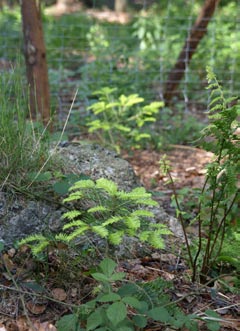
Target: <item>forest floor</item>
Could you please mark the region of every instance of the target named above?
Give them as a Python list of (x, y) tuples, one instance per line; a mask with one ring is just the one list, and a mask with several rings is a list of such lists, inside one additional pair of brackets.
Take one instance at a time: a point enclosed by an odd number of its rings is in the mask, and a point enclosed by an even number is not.
[[(71, 305), (81, 305), (85, 296), (91, 296), (94, 283), (90, 276), (74, 271), (72, 280), (69, 271), (75, 269), (65, 260), (65, 265), (61, 265), (58, 257), (54, 252), (50, 252), (48, 257), (49, 261), (48, 267), (42, 263), (36, 264), (27, 248), (20, 250), (11, 249), (2, 254), (0, 265), (0, 291), (1, 295), (0, 304), (0, 331), (56, 331), (55, 323), (61, 316), (72, 311)], [(166, 290), (172, 301), (177, 301), (180, 308), (186, 313), (197, 313), (203, 316), (207, 309), (215, 310), (225, 322), (221, 322), (221, 331), (235, 331), (240, 330), (240, 298), (238, 294), (229, 292), (216, 280), (213, 284), (203, 285), (191, 282), (191, 272), (183, 259), (168, 251), (158, 251), (145, 256), (119, 262), (119, 270), (125, 272), (127, 279), (134, 282), (141, 281), (150, 281), (159, 277), (172, 282), (173, 288)], [(125, 153), (125, 157), (130, 163), (146, 188), (154, 192), (162, 192), (156, 197), (164, 207), (168, 213), (173, 213), (174, 209), (170, 206), (170, 200), (172, 189), (170, 185), (166, 184), (167, 178), (161, 175), (159, 168), (159, 161), (163, 154), (166, 154), (171, 163), (172, 168), (171, 172), (176, 181), (177, 190), (186, 187), (192, 188), (201, 186), (204, 180), (205, 166), (212, 158), (211, 154), (199, 149), (185, 146), (174, 146), (164, 153), (153, 151), (135, 151), (130, 155)], [(154, 323), (148, 326), (143, 330), (150, 331), (174, 330), (159, 323)], [(232, 277), (228, 275), (222, 279), (231, 286)], [(207, 330), (202, 325), (198, 330)], [(86, 267), (83, 263), (82, 268), (86, 273)], [(215, 295), (211, 294), (214, 287)]]
[(205, 174), (206, 173), (205, 166), (211, 161), (213, 154), (197, 148), (183, 145), (171, 145), (168, 150), (161, 152), (146, 150), (135, 150), (132, 155), (125, 153), (124, 152), (123, 157), (128, 160), (134, 169), (137, 176), (139, 176), (141, 181), (145, 188), (153, 192), (159, 192), (156, 198), (163, 206), (166, 211), (171, 214), (174, 212), (175, 217), (175, 210), (170, 206), (171, 202), (171, 197), (173, 193), (172, 185), (168, 182), (169, 178), (161, 174), (159, 162), (161, 158), (165, 155), (170, 162), (171, 174), (174, 180), (176, 189), (179, 190), (185, 188), (201, 188), (204, 182)]

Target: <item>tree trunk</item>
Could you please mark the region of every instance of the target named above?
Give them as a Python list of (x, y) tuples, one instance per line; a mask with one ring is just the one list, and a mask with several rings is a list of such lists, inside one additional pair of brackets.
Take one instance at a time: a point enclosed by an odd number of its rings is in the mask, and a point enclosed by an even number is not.
[(196, 50), (199, 43), (206, 33), (208, 24), (211, 19), (220, 0), (205, 0), (205, 3), (195, 23), (190, 32), (190, 33), (185, 42), (185, 44), (179, 56), (174, 68), (172, 70), (169, 75), (165, 86), (164, 99), (166, 104), (170, 103), (175, 91), (184, 75), (186, 69), (190, 62), (192, 57)]
[(127, 0), (115, 0), (114, 9), (117, 13), (124, 12), (126, 12), (127, 8)]
[(35, 119), (40, 115), (44, 125), (48, 124), (50, 117), (50, 99), (48, 75), (45, 46), (42, 26), (40, 6), (40, 1), (34, 0), (21, 0), (21, 7), (24, 41), (24, 51), (26, 66), (28, 85), (29, 83), (30, 101), (30, 110), (32, 118)]

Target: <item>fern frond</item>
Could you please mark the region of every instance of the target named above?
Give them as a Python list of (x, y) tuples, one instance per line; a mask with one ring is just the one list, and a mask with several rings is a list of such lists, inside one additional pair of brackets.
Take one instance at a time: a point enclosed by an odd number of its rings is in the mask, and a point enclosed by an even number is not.
[(73, 211), (69, 211), (63, 214), (62, 217), (62, 218), (66, 218), (70, 220), (72, 220), (81, 215), (83, 213), (77, 210), (71, 210)]
[(43, 242), (47, 240), (47, 239), (44, 235), (38, 234), (35, 234), (31, 235), (27, 237), (20, 240), (18, 244), (19, 246), (21, 245), (28, 244), (36, 242)]
[(158, 206), (158, 204), (155, 200), (149, 199), (138, 199), (140, 200), (136, 200), (136, 203), (143, 205), (152, 206)]
[(133, 217), (135, 216), (142, 217), (154, 217), (154, 216), (153, 212), (146, 210), (139, 209), (134, 211), (129, 215)]
[(39, 254), (45, 250), (45, 247), (46, 249), (49, 245), (50, 244), (49, 241), (45, 240), (47, 241), (42, 241), (37, 244), (33, 246), (32, 247), (32, 252), (35, 256)]
[(118, 188), (117, 184), (110, 180), (103, 178), (101, 178), (96, 181), (96, 187), (104, 190), (111, 195), (115, 195), (117, 192)]
[(66, 239), (68, 243), (69, 242), (78, 237), (81, 237), (85, 231), (86, 232), (88, 229), (89, 231), (89, 227), (81, 227), (83, 228), (79, 228), (74, 231), (68, 235), (67, 235)]
[(99, 235), (100, 237), (105, 238), (108, 236), (108, 229), (107, 231), (106, 227), (102, 226), (95, 225), (97, 226), (93, 226), (91, 227), (92, 231)]
[(30, 246), (33, 254), (36, 255), (37, 255), (45, 250), (44, 249), (50, 245), (50, 240), (46, 237), (42, 235), (38, 234), (35, 234), (21, 240), (18, 244), (20, 246), (25, 244), (26, 245)]
[(143, 242), (149, 241), (148, 240), (148, 239), (150, 235), (151, 232), (146, 230), (144, 231), (142, 231), (139, 235), (139, 239)]
[(164, 235), (171, 235), (172, 233), (165, 224), (158, 223), (156, 224), (152, 223), (148, 225), (150, 226), (149, 227), (158, 232), (159, 234)]
[(55, 240), (58, 241), (68, 243), (69, 242), (68, 237), (68, 235), (63, 233), (60, 233), (55, 236)]
[(63, 200), (64, 203), (67, 202), (75, 201), (83, 198), (83, 194), (81, 192), (77, 191), (78, 192), (71, 193), (68, 197)]
[(63, 228), (63, 230), (70, 229), (68, 228), (75, 227), (89, 227), (88, 225), (81, 220), (75, 220), (77, 221), (73, 221), (64, 225)]
[(108, 238), (109, 242), (115, 245), (119, 245), (122, 241), (124, 235), (124, 231), (119, 231), (121, 230), (114, 232), (109, 234)]
[(136, 216), (134, 217), (128, 216), (130, 217), (126, 217), (125, 219), (125, 223), (126, 225), (129, 229), (133, 229), (135, 230), (140, 228), (141, 224), (140, 219), (137, 217)]
[(129, 192), (124, 192), (122, 191), (118, 192), (118, 197), (124, 200), (130, 200), (134, 202), (135, 200), (136, 202), (139, 201), (141, 199), (147, 199), (151, 198), (151, 194), (146, 192), (145, 188), (141, 187), (138, 187)]
[(113, 224), (118, 222), (123, 218), (120, 216), (114, 216), (109, 218), (101, 224), (103, 225), (104, 226), (105, 226)]
[(211, 106), (217, 103), (218, 103), (218, 104), (222, 102), (222, 96), (218, 96), (216, 97), (212, 100), (211, 101), (209, 105), (210, 109), (211, 107)]
[(95, 188), (95, 184), (94, 181), (93, 181), (89, 179), (85, 179), (87, 180), (82, 180), (75, 182), (73, 186), (70, 186), (72, 187), (68, 190), (70, 191), (82, 189), (88, 189)]
[(155, 248), (159, 249), (163, 249), (165, 246), (163, 239), (159, 233), (157, 232), (153, 232), (149, 235), (148, 239), (148, 243), (154, 247)]
[(107, 207), (103, 206), (96, 206), (94, 207), (93, 207), (87, 210), (88, 213), (105, 212), (109, 211), (109, 209)]

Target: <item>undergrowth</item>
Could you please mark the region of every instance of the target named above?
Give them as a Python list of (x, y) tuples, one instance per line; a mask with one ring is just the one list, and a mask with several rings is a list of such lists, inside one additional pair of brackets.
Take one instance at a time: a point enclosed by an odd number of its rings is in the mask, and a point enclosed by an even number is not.
[(225, 98), (222, 88), (212, 70), (207, 68), (208, 89), (211, 91), (210, 96), (209, 112), (208, 116), (210, 123), (203, 131), (201, 141), (204, 149), (213, 153), (213, 158), (212, 162), (208, 164), (205, 182), (201, 190), (195, 190), (194, 204), (198, 199), (194, 218), (189, 220), (192, 226), (196, 226), (198, 235), (198, 239), (190, 239), (186, 229), (187, 225), (184, 219), (186, 213), (182, 206), (177, 192), (176, 191), (169, 164), (165, 159), (161, 159), (161, 168), (163, 172), (168, 174), (173, 188), (173, 198), (175, 202), (177, 216), (182, 226), (190, 265), (193, 271), (192, 280), (195, 281), (199, 278), (204, 283), (211, 277), (213, 269), (220, 260), (231, 262), (236, 265), (236, 261), (232, 258), (221, 255), (223, 251), (227, 252), (228, 243), (230, 238), (238, 240), (233, 234), (239, 230), (239, 221), (238, 217), (239, 209), (239, 199), (240, 191), (239, 184), (240, 162), (240, 138), (236, 131), (240, 128), (238, 117), (240, 112), (239, 104), (231, 106), (231, 102), (236, 98)]
[(47, 158), (48, 152), (49, 137), (47, 132), (41, 124), (31, 121), (29, 113), (27, 90), (23, 89), (23, 74), (18, 65), (17, 67), (1, 72), (0, 79), (0, 102), (1, 106), (0, 113), (0, 165), (1, 169), (0, 176), (0, 184), (2, 188), (7, 184), (21, 185), (25, 185), (31, 172), (39, 170)]
[(37, 255), (55, 242), (63, 242), (67, 244), (73, 243), (75, 245), (79, 239), (92, 235), (96, 235), (104, 240), (105, 254), (108, 254), (108, 243), (111, 245), (119, 245), (123, 241), (124, 237), (136, 237), (142, 242), (149, 244), (157, 248), (163, 248), (164, 246), (162, 235), (166, 235), (171, 233), (164, 224), (153, 223), (149, 220), (155, 216), (151, 211), (146, 209), (147, 206), (156, 206), (157, 204), (146, 191), (143, 187), (136, 188), (129, 192), (120, 191), (115, 183), (102, 177), (95, 182), (91, 180), (81, 180), (76, 182), (70, 189), (70, 193), (68, 197), (64, 199), (64, 203), (74, 203), (73, 210), (66, 212), (63, 216), (67, 221), (63, 228), (64, 232), (58, 234), (52, 239), (40, 234), (33, 235), (21, 240), (20, 245), (27, 244), (31, 247), (34, 254)]

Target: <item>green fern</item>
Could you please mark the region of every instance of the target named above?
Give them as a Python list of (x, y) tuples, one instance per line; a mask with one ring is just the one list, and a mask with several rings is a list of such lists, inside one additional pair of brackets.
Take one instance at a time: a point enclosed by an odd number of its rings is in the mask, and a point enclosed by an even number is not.
[(45, 236), (41, 234), (33, 234), (21, 240), (18, 244), (20, 246), (24, 245), (28, 245), (31, 249), (34, 255), (36, 256), (47, 248), (52, 242), (50, 239)]
[[(200, 274), (200, 281), (205, 282), (212, 269), (219, 257), (224, 246), (224, 240), (232, 231), (232, 212), (237, 208), (240, 192), (239, 186), (240, 160), (240, 136), (236, 134), (237, 130), (240, 126), (238, 117), (240, 113), (240, 108), (239, 103), (231, 106), (231, 102), (236, 98), (226, 98), (222, 88), (210, 67), (207, 68), (208, 89), (210, 89), (210, 100), (208, 116), (210, 123), (202, 132), (202, 145), (204, 149), (213, 153), (213, 161), (207, 167), (205, 182), (202, 189), (198, 194), (197, 214), (191, 222), (197, 223), (199, 237), (190, 245), (183, 217), (184, 213), (179, 196), (174, 194), (177, 216), (181, 223), (183, 231), (190, 264), (193, 270), (192, 280), (196, 282), (196, 277)], [(174, 182), (168, 165), (163, 158), (161, 168), (166, 173), (167, 173), (173, 186)], [(206, 238), (202, 235), (206, 233)]]
[[(136, 188), (129, 192), (119, 191), (117, 184), (110, 180), (101, 178), (95, 182), (91, 180), (82, 180), (74, 184), (69, 190), (70, 194), (63, 202), (76, 202), (81, 199), (83, 205), (91, 206), (85, 210), (74, 209), (63, 214), (63, 218), (66, 222), (63, 227), (63, 232), (54, 237), (56, 241), (62, 240), (66, 243), (70, 243), (79, 237), (93, 233), (114, 245), (119, 245), (125, 236), (136, 237), (145, 242), (157, 248), (164, 248), (164, 243), (162, 237), (163, 234), (172, 234), (165, 225), (152, 224), (148, 218), (153, 218), (154, 214), (151, 211), (143, 209), (145, 205), (154, 206), (158, 205), (155, 201), (151, 199), (151, 194), (146, 192), (145, 188)], [(46, 248), (48, 241), (44, 236), (34, 236), (26, 239), (25, 243), (37, 242), (37, 251)]]
[(96, 188), (98, 188), (102, 189), (107, 192), (111, 196), (116, 194), (118, 189), (118, 188), (117, 184), (104, 178), (101, 178), (96, 181)]
[(89, 132), (95, 132), (102, 143), (106, 145), (109, 145), (119, 152), (124, 145), (125, 149), (129, 147), (139, 148), (145, 141), (150, 139), (152, 135), (145, 131), (148, 124), (156, 121), (156, 117), (159, 112), (159, 109), (163, 107), (163, 102), (153, 102), (148, 105), (142, 106), (144, 99), (137, 94), (132, 94), (128, 96), (122, 95), (116, 98), (115, 95), (116, 89), (111, 89), (107, 87), (93, 93), (98, 96), (99, 100), (88, 108), (94, 114), (89, 119), (88, 125), (89, 127)]
[(68, 212), (67, 211), (64, 215), (64, 218), (66, 218), (70, 220), (72, 220), (81, 215), (83, 213), (77, 210), (73, 210)]

